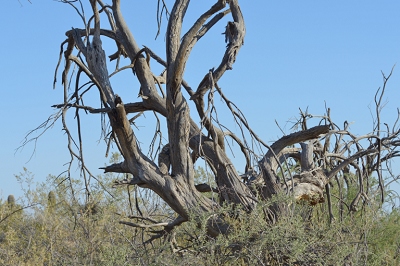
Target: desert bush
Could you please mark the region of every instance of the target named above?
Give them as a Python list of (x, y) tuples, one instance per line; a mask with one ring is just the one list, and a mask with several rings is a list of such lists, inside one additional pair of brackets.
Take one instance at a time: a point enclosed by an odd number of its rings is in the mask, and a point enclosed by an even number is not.
[[(19, 200), (32, 207), (24, 209), (17, 199), (14, 206), (20, 210), (12, 213), (7, 200), (0, 202), (0, 265), (7, 265), (398, 265), (400, 256), (400, 241), (396, 233), (400, 231), (400, 212), (398, 208), (382, 208), (378, 202), (373, 200), (363, 205), (358, 212), (340, 211), (342, 207), (338, 201), (332, 200), (332, 211), (335, 219), (329, 219), (327, 202), (314, 208), (306, 204), (293, 203), (291, 197), (280, 196), (257, 205), (256, 209), (249, 213), (230, 205), (226, 205), (215, 213), (215, 217), (223, 217), (229, 225), (229, 233), (212, 238), (207, 233), (207, 224), (214, 218), (210, 216), (203, 216), (200, 221), (192, 219), (162, 237), (152, 239), (162, 231), (164, 227), (154, 227), (144, 228), (128, 226), (129, 223), (150, 225), (157, 221), (174, 220), (172, 212), (149, 194), (146, 201), (135, 201), (134, 193), (144, 193), (132, 187), (127, 190), (117, 187), (112, 195), (106, 193), (103, 188), (112, 188), (113, 176), (105, 176), (97, 177), (103, 186), (93, 186), (90, 200), (85, 202), (85, 191), (77, 189), (84, 186), (77, 180), (60, 183), (60, 179), (49, 175), (47, 182), (38, 185)], [(289, 207), (289, 211), (274, 224), (269, 223), (265, 217), (269, 206), (276, 202), (285, 202)], [(353, 198), (354, 189), (350, 186), (341, 192), (349, 195), (348, 199)], [(332, 195), (339, 193), (337, 185), (332, 187)], [(24, 175), (30, 176), (26, 170), (18, 177), (24, 181)], [(392, 200), (394, 196), (387, 193), (387, 201)], [(198, 174), (203, 175), (205, 170), (199, 169)], [(345, 206), (350, 204), (344, 196)], [(132, 202), (126, 201), (127, 197), (131, 197)], [(373, 195), (373, 189), (368, 193)], [(200, 181), (205, 177), (199, 176)]]

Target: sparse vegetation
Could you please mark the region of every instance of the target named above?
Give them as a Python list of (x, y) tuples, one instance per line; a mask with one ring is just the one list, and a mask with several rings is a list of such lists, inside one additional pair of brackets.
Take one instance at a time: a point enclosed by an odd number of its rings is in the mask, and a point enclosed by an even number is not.
[[(58, 111), (28, 135), (23, 145), (36, 138), (33, 133), (51, 128), (57, 120), (61, 120), (71, 158), (64, 176), (49, 176), (47, 183), (31, 188), (32, 178), (26, 169), (16, 178), (27, 185), (24, 196), (17, 201), (11, 194), (0, 206), (0, 264), (13, 265), (393, 265), (400, 264), (400, 241), (396, 234), (400, 228), (399, 205), (390, 203), (399, 197), (390, 190), (389, 184), (400, 179), (392, 168), (392, 161), (398, 160), (400, 143), (399, 112), (391, 125), (381, 119), (381, 111), (385, 104), (382, 100), (393, 69), (388, 76), (383, 73), (383, 86), (377, 90), (371, 110), (372, 120), (370, 133), (359, 136), (350, 131), (349, 123), (339, 124), (333, 121), (328, 106), (322, 116), (315, 116), (300, 109), (300, 117), (293, 122), (292, 131), (269, 145), (259, 138), (239, 108), (228, 99), (229, 87), (223, 91), (218, 84), (228, 70), (232, 70), (245, 36), (244, 18), (237, 0), (218, 0), (190, 25), (183, 25), (190, 0), (174, 0), (171, 8), (163, 1), (158, 1), (157, 18), (159, 32), (163, 21), (167, 23), (165, 30), (165, 60), (148, 47), (140, 48), (123, 17), (120, 0), (113, 0), (109, 6), (98, 0), (90, 0), (87, 7), (80, 1), (62, 0), (75, 9), (83, 22), (80, 28), (75, 27), (66, 31), (55, 73), (54, 86), (60, 76), (64, 94), (59, 103), (52, 106)], [(226, 16), (224, 51), (219, 65), (211, 68), (197, 84), (188, 84), (184, 78), (185, 66), (197, 42)], [(106, 155), (115, 149), (109, 165), (102, 167), (104, 175), (95, 177), (85, 163), (81, 129), (86, 126), (82, 118), (101, 114), (101, 138), (105, 144)], [(136, 119), (146, 117), (142, 114), (154, 115), (155, 131), (146, 152), (134, 125)], [(126, 86), (137, 91), (125, 94), (120, 86), (113, 86), (114, 77), (127, 71), (139, 86)], [(236, 133), (223, 124), (216, 110), (224, 109), (235, 123)], [(233, 164), (231, 142), (244, 160), (242, 165)], [(73, 166), (79, 165), (79, 177), (74, 177)], [(221, 98), (221, 104), (214, 104), (216, 94)], [(114, 47), (103, 50), (103, 42)], [(153, 71), (162, 69), (159, 75)]]
[[(132, 186), (127, 189), (117, 188), (112, 195), (107, 196), (102, 189), (93, 187), (93, 201), (97, 207), (96, 211), (83, 205), (81, 201), (85, 197), (85, 193), (73, 193), (70, 187), (52, 175), (45, 184), (38, 185), (36, 190), (25, 196), (25, 201), (36, 205), (12, 214), (8, 219), (3, 220), (11, 211), (8, 201), (0, 204), (0, 265), (7, 265), (398, 265), (400, 261), (400, 239), (398, 235), (400, 228), (400, 213), (398, 208), (384, 210), (379, 207), (378, 201), (365, 204), (360, 211), (354, 214), (347, 211), (339, 215), (341, 206), (339, 200), (333, 199), (333, 213), (337, 219), (329, 220), (327, 202), (316, 207), (299, 204), (292, 204), (287, 215), (272, 225), (265, 217), (265, 209), (275, 202), (292, 202), (290, 197), (274, 198), (261, 204), (250, 214), (226, 205), (217, 212), (230, 226), (228, 234), (212, 238), (207, 233), (208, 217), (202, 217), (201, 224), (192, 219), (175, 229), (166, 237), (150, 241), (163, 227), (144, 227), (162, 221), (175, 219), (173, 212), (151, 195), (136, 201), (134, 193), (139, 189)], [(115, 176), (98, 177), (105, 186), (111, 189)], [(199, 181), (206, 179), (204, 169), (199, 168), (196, 172)], [(18, 177), (21, 181), (29, 180), (29, 172), (25, 171)], [(352, 188), (349, 188), (348, 199), (345, 199), (345, 205), (350, 204)], [(78, 180), (74, 180), (75, 190), (83, 186)], [(393, 194), (385, 198), (387, 203), (394, 199)], [(338, 194), (337, 187), (333, 187), (332, 195)], [(131, 228), (130, 223), (137, 225)], [(127, 201), (128, 196), (132, 202)]]

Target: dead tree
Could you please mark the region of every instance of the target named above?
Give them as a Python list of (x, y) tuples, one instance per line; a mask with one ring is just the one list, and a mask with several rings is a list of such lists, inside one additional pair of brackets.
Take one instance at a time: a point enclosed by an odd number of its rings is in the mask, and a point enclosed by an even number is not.
[[(90, 0), (92, 15), (85, 23), (85, 28), (74, 28), (66, 32), (67, 39), (62, 43), (59, 64), (64, 59), (64, 67), (61, 81), (64, 87), (64, 102), (53, 106), (61, 110), (58, 117), (62, 118), (65, 131), (69, 137), (71, 156), (80, 160), (85, 185), (92, 176), (80, 152), (82, 145), (81, 138), (77, 141), (78, 153), (71, 148), (73, 141), (65, 117), (67, 111), (73, 109), (78, 123), (78, 136), (82, 126), (79, 122), (81, 112), (104, 114), (110, 125), (108, 140), (115, 143), (123, 157), (123, 162), (104, 167), (104, 172), (129, 173), (133, 178), (116, 181), (117, 185), (134, 185), (154, 191), (179, 215), (177, 219), (164, 225), (166, 232), (192, 217), (210, 216), (208, 231), (213, 236), (227, 232), (223, 221), (214, 214), (225, 202), (250, 213), (259, 202), (280, 194), (292, 195), (296, 201), (304, 201), (312, 205), (324, 202), (329, 193), (329, 184), (352, 170), (358, 177), (359, 192), (349, 208), (354, 212), (360, 202), (369, 201), (365, 181), (376, 172), (382, 192), (384, 188), (382, 169), (389, 160), (398, 156), (399, 134), (398, 126), (382, 128), (379, 111), (384, 88), (376, 93), (376, 119), (372, 133), (364, 136), (356, 136), (349, 132), (347, 123), (342, 128), (330, 120), (330, 110), (312, 127), (308, 127), (312, 115), (305, 113), (298, 122), (300, 130), (278, 140), (270, 146), (265, 143), (255, 134), (238, 108), (231, 102), (217, 84), (227, 70), (231, 70), (244, 40), (245, 32), (244, 19), (237, 0), (218, 0), (196, 20), (187, 32), (182, 32), (182, 26), (189, 4), (189, 0), (176, 0), (169, 14), (166, 32), (166, 60), (162, 59), (148, 47), (140, 48), (124, 19), (119, 0), (113, 0), (111, 5), (106, 5), (100, 0)], [(219, 66), (210, 70), (199, 83), (196, 90), (182, 78), (189, 55), (198, 41), (226, 15), (232, 19), (227, 23), (225, 32), (226, 48)], [(146, 156), (139, 146), (129, 115), (152, 111), (166, 119), (168, 143), (164, 146), (156, 160)], [(230, 131), (223, 131), (212, 117), (212, 100), (214, 94), (219, 94), (242, 130), (248, 132), (254, 142), (265, 149), (266, 153), (257, 155), (245, 141)], [(137, 78), (140, 84), (139, 94), (141, 100), (136, 102), (119, 97), (109, 77), (124, 70), (132, 72), (132, 77)], [(194, 182), (194, 162), (201, 157), (213, 172), (217, 188), (212, 188), (206, 184), (196, 186)], [(230, 138), (238, 144), (246, 160), (245, 175), (240, 175), (228, 156), (225, 138)], [(102, 47), (102, 41), (106, 38), (113, 40), (117, 51), (108, 57), (111, 61), (126, 57), (131, 63), (123, 68), (117, 65), (114, 73), (108, 73), (106, 54)], [(287, 205), (277, 202), (269, 209), (267, 218), (273, 222), (287, 212)], [(97, 89), (101, 99), (97, 107), (84, 105), (85, 92)], [(150, 60), (154, 60), (164, 68), (162, 75), (156, 75), (150, 66)], [(202, 124), (197, 124), (192, 118), (195, 112), (189, 109), (188, 100), (193, 101)], [(218, 193), (218, 202), (205, 196), (206, 190)], [(90, 79), (88, 84), (80, 84), (80, 78), (83, 74)], [(298, 164), (296, 170), (289, 167), (289, 160)], [(68, 91), (72, 83), (75, 90), (71, 96)], [(158, 1), (159, 5), (165, 10), (164, 2)], [(100, 21), (100, 14), (109, 19)], [(71, 71), (73, 65), (77, 70), (76, 74)], [(64, 1), (72, 5), (74, 1)]]

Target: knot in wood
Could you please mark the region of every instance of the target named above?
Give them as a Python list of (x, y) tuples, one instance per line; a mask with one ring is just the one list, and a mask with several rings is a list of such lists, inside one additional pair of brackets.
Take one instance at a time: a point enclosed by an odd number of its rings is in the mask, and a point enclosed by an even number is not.
[(169, 144), (166, 144), (162, 149), (159, 155), (158, 160), (158, 164), (160, 172), (164, 175), (168, 175), (171, 163), (170, 162), (170, 148)]
[(114, 103), (115, 101), (115, 106), (119, 105), (117, 104), (122, 104), (122, 100), (120, 96), (117, 94), (115, 95), (115, 99)]

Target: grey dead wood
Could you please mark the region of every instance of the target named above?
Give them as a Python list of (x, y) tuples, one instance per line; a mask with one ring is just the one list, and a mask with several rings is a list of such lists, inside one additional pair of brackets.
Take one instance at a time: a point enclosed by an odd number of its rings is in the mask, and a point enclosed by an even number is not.
[[(104, 172), (129, 173), (133, 178), (115, 181), (115, 185), (136, 185), (153, 191), (159, 196), (178, 214), (176, 219), (167, 223), (156, 223), (157, 227), (163, 225), (166, 232), (192, 217), (200, 222), (201, 217), (208, 217), (207, 230), (211, 236), (229, 233), (229, 226), (217, 212), (223, 204), (232, 204), (235, 208), (252, 212), (260, 201), (268, 200), (277, 195), (290, 195), (296, 203), (302, 201), (312, 205), (324, 202), (330, 181), (352, 168), (357, 173), (360, 190), (352, 205), (356, 206), (365, 195), (362, 182), (372, 174), (381, 172), (382, 163), (398, 156), (399, 130), (387, 130), (387, 136), (372, 133), (359, 138), (350, 133), (346, 124), (341, 128), (331, 121), (329, 108), (317, 126), (308, 128), (307, 121), (313, 116), (302, 112), (298, 123), (302, 129), (278, 139), (270, 147), (259, 139), (235, 105), (228, 100), (217, 84), (227, 71), (232, 69), (244, 41), (246, 29), (243, 16), (237, 0), (218, 0), (201, 14), (185, 33), (181, 31), (189, 5), (189, 0), (175, 0), (169, 16), (165, 37), (166, 47), (166, 61), (147, 47), (140, 48), (124, 19), (119, 0), (113, 0), (111, 6), (104, 6), (101, 1), (90, 0), (94, 23), (92, 28), (86, 30), (75, 28), (66, 32), (65, 51), (61, 51), (60, 56), (64, 55), (65, 64), (61, 80), (66, 92), (71, 67), (74, 63), (81, 73), (87, 76), (100, 95), (101, 106), (95, 108), (83, 105), (77, 90), (73, 97), (64, 96), (64, 102), (53, 106), (66, 112), (70, 107), (94, 114), (99, 113), (105, 114), (111, 126), (111, 138), (116, 143), (123, 158), (122, 162), (103, 167)], [(209, 70), (196, 87), (191, 87), (184, 79), (186, 64), (192, 50), (200, 39), (225, 16), (231, 16), (224, 30), (226, 48), (219, 65)], [(139, 146), (131, 122), (128, 118), (128, 114), (153, 111), (164, 118), (167, 124), (167, 139), (156, 161), (145, 155)], [(247, 142), (231, 132), (224, 132), (206, 107), (211, 101), (214, 93), (220, 94), (240, 126), (240, 130), (246, 130), (254, 140), (266, 149), (257, 160)], [(118, 60), (123, 55), (131, 62), (123, 71), (131, 71), (140, 83), (138, 91), (141, 100), (129, 102), (116, 94), (111, 82), (107, 67), (108, 59)], [(209, 184), (194, 184), (194, 163), (199, 158), (203, 158), (214, 175), (216, 187), (212, 188)], [(226, 137), (233, 139), (239, 146), (246, 160), (245, 175), (240, 175), (228, 155)], [(268, 209), (272, 223), (288, 212), (288, 205), (278, 202)], [(102, 38), (109, 38), (115, 42), (117, 50), (107, 58), (102, 46)], [(99, 5), (103, 8), (101, 12), (110, 12), (108, 17), (111, 29), (101, 29)], [(156, 76), (149, 65), (151, 58), (165, 68), (162, 74)], [(208, 197), (203, 193), (212, 191), (218, 194), (219, 202)], [(293, 160), (300, 166), (293, 173), (287, 160)], [(364, 149), (359, 143), (366, 138), (371, 145)], [(188, 101), (193, 101), (196, 110), (190, 110)], [(138, 227), (149, 227), (143, 224), (124, 223)], [(83, 162), (83, 158), (71, 153)], [(121, 69), (111, 74), (117, 74)]]

